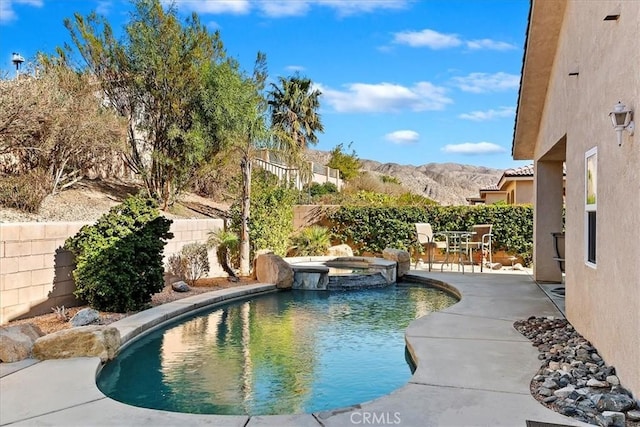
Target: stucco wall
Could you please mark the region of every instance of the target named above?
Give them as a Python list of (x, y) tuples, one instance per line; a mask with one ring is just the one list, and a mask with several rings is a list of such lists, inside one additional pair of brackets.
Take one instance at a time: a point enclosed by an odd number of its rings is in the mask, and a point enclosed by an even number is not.
[[(566, 158), (566, 304), (568, 318), (575, 327), (598, 348), (607, 363), (615, 365), (624, 385), (640, 396), (640, 253), (640, 145), (639, 130), (632, 136), (625, 132), (621, 148), (617, 143), (608, 115), (616, 102), (621, 101), (634, 110), (638, 123), (640, 108), (640, 1), (599, 1), (568, 1), (535, 151), (535, 160), (557, 160), (560, 155)], [(585, 265), (585, 152), (594, 147), (598, 149), (597, 182), (597, 264), (595, 268)], [(559, 154), (556, 149), (566, 134), (566, 153)], [(619, 14), (618, 20), (603, 21), (606, 15)], [(544, 194), (537, 194), (537, 205), (545, 202)], [(527, 49), (544, 49), (544, 46), (531, 46)]]
[(533, 180), (529, 180), (525, 181), (517, 181), (516, 183), (515, 200), (515, 204), (529, 204), (533, 203)]
[(506, 193), (502, 192), (487, 192), (486, 194), (485, 203), (488, 204), (492, 204), (501, 201), (506, 201)]
[[(12, 319), (50, 313), (52, 308), (63, 305), (67, 307), (77, 305), (73, 292), (75, 288), (71, 273), (74, 267), (74, 260), (72, 254), (62, 248), (66, 239), (76, 233), (86, 223), (78, 222), (54, 222), (50, 223), (10, 223), (0, 224), (0, 324), (4, 324)], [(185, 243), (206, 241), (208, 232), (223, 228), (224, 222), (220, 219), (208, 219), (204, 220), (174, 220), (171, 226), (174, 237), (165, 247), (165, 259), (170, 255), (179, 251)], [(215, 251), (211, 249), (209, 256), (211, 277), (225, 275), (218, 264)]]

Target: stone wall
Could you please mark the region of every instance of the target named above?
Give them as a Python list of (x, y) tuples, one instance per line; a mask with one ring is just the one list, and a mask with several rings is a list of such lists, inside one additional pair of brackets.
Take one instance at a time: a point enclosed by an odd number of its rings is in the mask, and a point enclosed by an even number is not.
[[(70, 307), (78, 304), (73, 294), (75, 287), (72, 276), (74, 265), (73, 254), (63, 249), (65, 240), (79, 231), (85, 222), (46, 222), (41, 223), (0, 223), (0, 324), (4, 324), (14, 319), (49, 313), (52, 307), (61, 306)], [(208, 232), (222, 228), (224, 224), (223, 219), (206, 219), (204, 220), (173, 220), (170, 231), (174, 233), (174, 238), (167, 243), (164, 253), (166, 257), (177, 252), (187, 243), (206, 241)], [(218, 263), (214, 250), (209, 250), (209, 259), (211, 267), (210, 277), (225, 275)]]

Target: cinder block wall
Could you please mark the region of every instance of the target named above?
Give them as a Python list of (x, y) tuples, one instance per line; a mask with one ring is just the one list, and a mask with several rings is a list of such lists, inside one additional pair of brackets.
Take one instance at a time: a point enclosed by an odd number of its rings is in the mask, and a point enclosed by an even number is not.
[[(14, 319), (33, 316), (52, 312), (52, 307), (61, 306), (69, 307), (79, 304), (73, 294), (75, 287), (72, 276), (74, 265), (73, 255), (62, 248), (66, 239), (78, 232), (85, 222), (52, 222), (50, 223), (0, 223), (0, 324), (4, 324)], [(171, 227), (174, 237), (165, 247), (165, 259), (172, 254), (179, 252), (183, 245), (193, 242), (205, 242), (210, 231), (214, 231), (224, 227), (224, 221), (220, 219), (207, 219), (203, 220), (174, 220)], [(225, 275), (218, 263), (214, 250), (209, 250), (209, 258), (211, 269), (209, 276), (213, 277)]]
[(293, 224), (293, 229), (298, 230), (301, 228), (316, 224), (322, 224), (328, 214), (337, 210), (341, 206), (335, 205), (294, 205), (293, 210), (294, 217)]
[[(213, 232), (224, 228), (224, 220), (220, 219), (182, 220), (174, 219), (170, 230), (174, 235), (173, 239), (167, 242), (164, 252), (165, 265), (168, 256), (179, 252), (185, 244), (196, 242), (203, 243), (207, 241), (209, 232)], [(207, 277), (219, 277), (228, 275), (222, 269), (218, 262), (214, 248), (208, 251), (209, 257), (210, 271)]]

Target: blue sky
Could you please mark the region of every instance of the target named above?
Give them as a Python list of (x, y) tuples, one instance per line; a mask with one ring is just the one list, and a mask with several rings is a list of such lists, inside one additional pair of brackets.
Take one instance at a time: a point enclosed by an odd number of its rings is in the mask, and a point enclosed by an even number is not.
[[(218, 29), (229, 55), (237, 58), (246, 70), (251, 70), (257, 51), (266, 52), (270, 77), (287, 76), (297, 71), (313, 80), (323, 93), (320, 112), (326, 130), (315, 148), (328, 151), (340, 143), (352, 146), (359, 158), (413, 165), (452, 162), (505, 169), (526, 164), (512, 160), (510, 154), (529, 3), (525, 0), (430, 0), (426, 1), (392, 0), (184, 0), (175, 2), (181, 15), (195, 11), (212, 31)], [(62, 21), (76, 12), (86, 15), (94, 9), (108, 18), (114, 30), (119, 32), (128, 18), (131, 5), (127, 0), (0, 0), (0, 71), (15, 74), (11, 59), (12, 52), (17, 52), (29, 60), (39, 51), (50, 53), (70, 40)]]

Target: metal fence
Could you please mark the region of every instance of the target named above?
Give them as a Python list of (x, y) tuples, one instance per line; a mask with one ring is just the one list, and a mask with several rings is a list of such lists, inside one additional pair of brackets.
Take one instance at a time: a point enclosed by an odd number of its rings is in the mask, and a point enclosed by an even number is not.
[(275, 154), (265, 150), (260, 153), (260, 157), (255, 159), (255, 165), (277, 176), (279, 180), (283, 182), (292, 183), (298, 190), (302, 190), (306, 184), (315, 182), (321, 184), (328, 182), (333, 183), (340, 191), (343, 183), (340, 177), (339, 170), (328, 167), (319, 163), (309, 162), (310, 166), (311, 175), (308, 179), (304, 179), (301, 171), (297, 168), (288, 166), (284, 161)]

